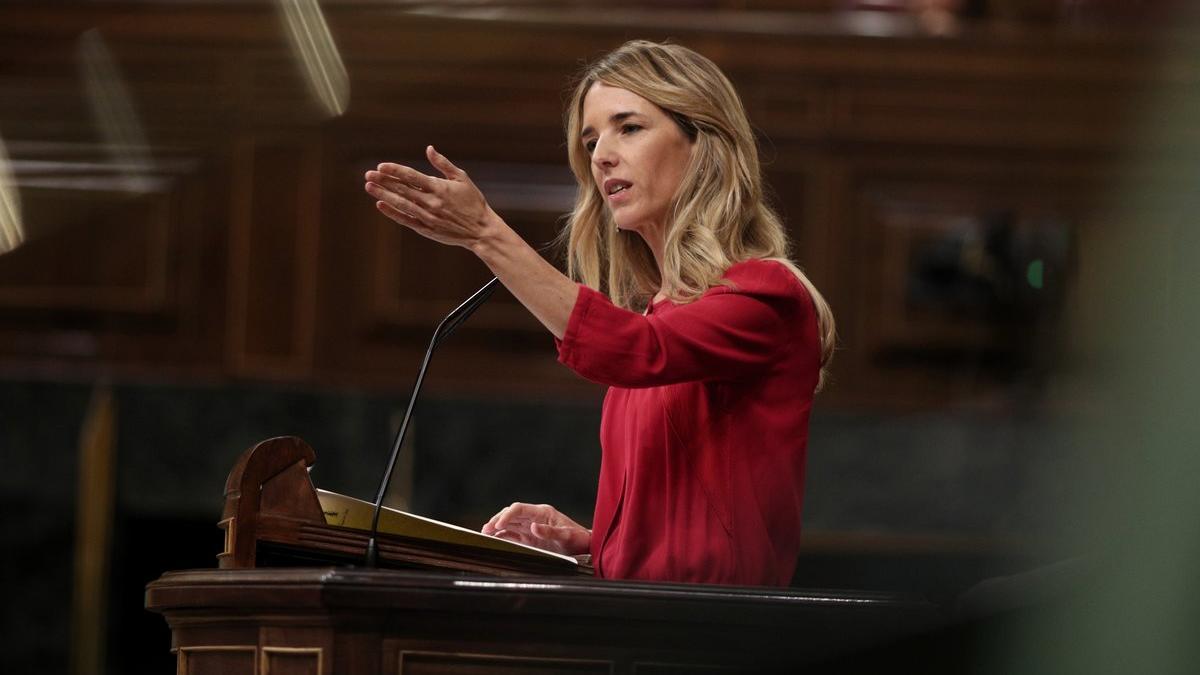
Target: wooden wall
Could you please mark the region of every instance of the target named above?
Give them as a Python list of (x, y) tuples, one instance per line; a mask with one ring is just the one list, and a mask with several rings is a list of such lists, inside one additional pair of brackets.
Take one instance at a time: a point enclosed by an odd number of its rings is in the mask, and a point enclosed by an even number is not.
[[(843, 16), (696, 9), (607, 11), (597, 6), (514, 6), (325, 2), (325, 15), (349, 76), (346, 113), (331, 117), (311, 94), (275, 3), (8, 3), (0, 9), (0, 128), (19, 190), (27, 242), (0, 258), (0, 367), (5, 373), (52, 377), (80, 373), (407, 387), (433, 325), (488, 275), (468, 253), (428, 243), (380, 218), (362, 191), (362, 172), (382, 160), (415, 161), (430, 142), (473, 174), (499, 212), (531, 242), (549, 243), (573, 195), (559, 119), (569, 77), (581, 63), (633, 37), (677, 40), (715, 59), (737, 84), (761, 137), (773, 194), (795, 237), (796, 255), (837, 311), (841, 340), (826, 406), (901, 408), (936, 406), (952, 398), (991, 406), (1047, 372), (1071, 336), (1067, 306), (1089, 239), (1138, 224), (1111, 220), (1105, 198), (1128, 181), (1170, 181), (1171, 166), (1132, 169), (1122, 161), (1135, 147), (1154, 101), (1196, 95), (1197, 72), (1137, 33), (968, 25), (956, 36), (932, 37), (900, 17), (877, 15), (864, 24)], [(505, 396), (596, 395), (596, 389), (556, 364), (549, 336), (506, 294), (501, 294), (446, 346), (434, 386)], [(1196, 159), (1197, 123), (1173, 130), (1180, 163)], [(117, 129), (139, 129), (147, 145), (117, 143), (103, 120), (117, 115)]]

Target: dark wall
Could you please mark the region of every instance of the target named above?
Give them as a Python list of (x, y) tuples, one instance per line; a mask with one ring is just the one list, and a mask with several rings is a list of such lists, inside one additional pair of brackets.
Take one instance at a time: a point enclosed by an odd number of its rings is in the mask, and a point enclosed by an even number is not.
[[(946, 600), (984, 577), (1030, 567), (1037, 558), (1029, 542), (1054, 535), (1057, 522), (1044, 516), (1063, 502), (1057, 486), (1069, 479), (1082, 457), (1056, 441), (1050, 421), (1025, 417), (939, 412), (912, 414), (840, 413), (820, 410), (819, 398), (811, 433), (805, 521), (810, 540), (797, 572), (797, 585), (909, 590)], [(141, 609), (141, 587), (168, 569), (214, 566), (222, 535), (217, 528), (225, 476), (238, 455), (257, 441), (276, 435), (300, 435), (318, 451), (311, 478), (319, 487), (366, 499), (375, 495), (394, 427), (406, 402), (404, 395), (237, 384), (186, 386), (174, 384), (118, 383), (110, 384), (116, 405), (116, 505), (113, 525), (109, 631), (111, 672), (130, 672), (146, 662), (169, 668), (166, 624)], [(420, 404), (414, 424), (411, 510), (425, 515), (473, 527), (510, 501), (550, 502), (585, 523), (589, 522), (599, 464), (598, 401), (503, 401), (434, 395)], [(59, 672), (67, 666), (61, 646), (68, 638), (74, 551), (78, 440), (92, 384), (10, 380), (0, 383), (4, 464), (0, 487), (6, 506), (0, 515), (9, 549), (2, 561), (5, 579), (13, 580), (0, 632), (5, 635), (13, 672)]]

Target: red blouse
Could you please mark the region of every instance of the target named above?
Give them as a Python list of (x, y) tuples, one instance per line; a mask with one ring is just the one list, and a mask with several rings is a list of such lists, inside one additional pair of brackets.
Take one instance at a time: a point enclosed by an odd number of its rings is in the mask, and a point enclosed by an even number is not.
[(601, 293), (582, 286), (559, 349), (560, 361), (588, 379), (610, 386), (603, 407), (601, 427), (602, 460), (590, 551), (599, 577), (752, 585), (788, 585), (793, 574), (799, 543), (809, 414), (820, 367), (817, 324), (811, 298), (799, 280), (782, 263), (754, 260), (733, 265), (723, 278), (732, 285), (717, 285), (691, 304), (676, 305), (666, 300), (655, 304), (643, 315), (616, 307)]

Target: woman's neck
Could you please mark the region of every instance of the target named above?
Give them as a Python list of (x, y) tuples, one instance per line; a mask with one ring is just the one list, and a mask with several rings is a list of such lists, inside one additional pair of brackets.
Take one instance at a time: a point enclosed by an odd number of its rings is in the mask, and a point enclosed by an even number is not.
[(665, 298), (664, 292), (665, 284), (665, 277), (663, 273), (663, 256), (665, 248), (665, 240), (662, 227), (650, 227), (637, 231), (651, 252), (659, 272), (659, 277), (663, 284), (660, 288), (658, 292), (651, 301), (652, 303)]

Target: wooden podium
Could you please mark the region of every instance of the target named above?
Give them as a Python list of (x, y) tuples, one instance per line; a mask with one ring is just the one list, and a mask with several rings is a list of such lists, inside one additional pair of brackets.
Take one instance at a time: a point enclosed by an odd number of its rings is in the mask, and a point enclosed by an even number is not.
[(316, 568), (184, 571), (167, 573), (147, 586), (146, 607), (163, 615), (171, 628), (178, 675), (289, 675), (295, 673), (322, 675), (461, 673), (465, 675), (509, 675), (519, 673), (561, 673), (648, 674), (786, 672), (818, 668), (827, 660), (890, 642), (933, 626), (938, 619), (937, 608), (922, 600), (879, 594), (623, 582), (573, 577), (497, 577), (328, 567)]
[[(224, 512), (218, 526), (225, 531), (225, 549), (217, 556), (221, 569), (336, 564), (363, 564), (374, 506), (370, 503), (314, 488), (307, 471), (316, 462), (313, 449), (297, 437), (279, 437), (261, 442), (241, 454), (226, 480)], [(569, 557), (553, 554), (403, 512), (385, 509), (378, 534), (378, 566), (386, 568), (420, 569), (503, 575), (593, 575), (592, 567)]]
[(570, 559), (535, 555), (468, 532), (423, 528), (427, 519), (393, 521), (407, 534), (384, 534), (379, 539), (380, 565), (403, 569), (366, 569), (352, 564), (361, 560), (368, 534), (361, 528), (340, 525), (342, 503), (313, 488), (306, 469), (316, 460), (312, 449), (297, 438), (267, 440), (243, 454), (228, 478), (222, 526), (227, 538), (218, 569), (169, 572), (147, 586), (144, 606), (163, 615), (171, 628), (178, 675), (321, 675), (461, 673), (465, 675), (544, 673), (665, 674), (669, 673), (786, 671), (885, 643), (934, 626), (941, 616), (937, 607), (921, 599), (887, 594), (606, 581), (592, 578), (590, 568)]

